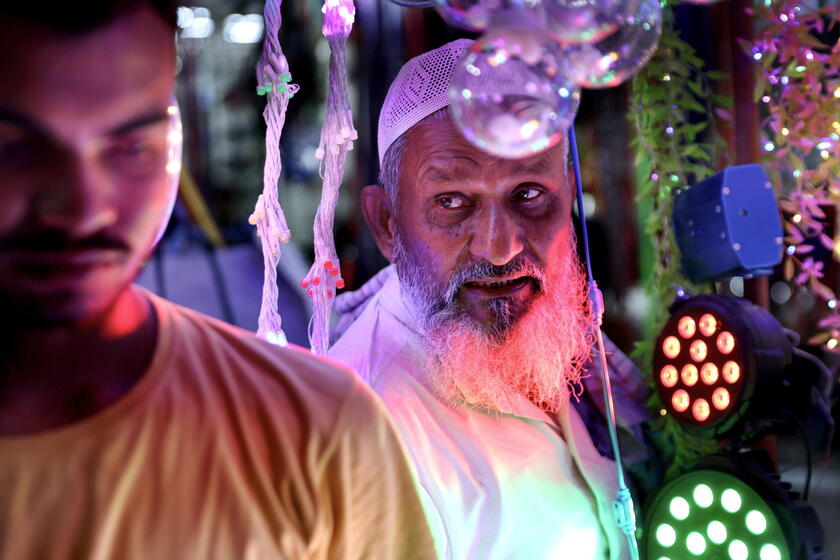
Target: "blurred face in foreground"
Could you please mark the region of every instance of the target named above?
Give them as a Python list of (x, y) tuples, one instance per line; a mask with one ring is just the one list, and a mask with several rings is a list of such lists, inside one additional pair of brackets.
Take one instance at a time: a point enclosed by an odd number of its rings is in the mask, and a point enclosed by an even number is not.
[(563, 406), (579, 379), (581, 362), (588, 356), (590, 344), (586, 318), (585, 284), (574, 249), (570, 220), (571, 193), (566, 178), (566, 164), (562, 146), (526, 159), (510, 160), (489, 156), (465, 140), (447, 117), (424, 120), (409, 131), (401, 167), (395, 211), (376, 228), (379, 246), (396, 267), (405, 294), (418, 316), (428, 347), (429, 365), (436, 388), (446, 397), (480, 407), (507, 412), (511, 393), (518, 393), (550, 411)]
[(173, 163), (170, 98), (174, 83), (174, 46), (172, 29), (151, 8), (140, 8), (89, 32), (61, 34), (35, 23), (0, 17), (0, 50), (5, 54), (0, 70), (0, 309), (17, 324), (45, 327), (77, 323), (103, 314), (132, 281), (168, 217), (173, 197)]

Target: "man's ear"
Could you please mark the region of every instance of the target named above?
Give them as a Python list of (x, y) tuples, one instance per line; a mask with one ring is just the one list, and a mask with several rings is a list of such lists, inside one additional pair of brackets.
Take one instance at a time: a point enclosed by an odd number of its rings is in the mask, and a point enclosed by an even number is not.
[(361, 204), (364, 217), (374, 236), (378, 248), (385, 258), (392, 261), (396, 223), (394, 217), (394, 212), (389, 195), (384, 188), (378, 185), (368, 185), (361, 190)]

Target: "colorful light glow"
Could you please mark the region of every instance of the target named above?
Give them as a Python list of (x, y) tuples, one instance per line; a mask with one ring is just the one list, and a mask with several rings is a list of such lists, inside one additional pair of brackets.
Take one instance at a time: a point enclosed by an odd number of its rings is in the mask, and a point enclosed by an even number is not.
[(697, 362), (701, 362), (705, 360), (708, 354), (708, 348), (705, 342), (701, 340), (694, 340), (690, 346), (689, 353), (692, 359)]
[(731, 400), (731, 396), (729, 392), (726, 388), (722, 387), (717, 387), (713, 393), (712, 398), (712, 404), (717, 410), (722, 411), (729, 407)]
[(715, 520), (710, 522), (707, 528), (707, 534), (711, 542), (719, 545), (726, 541), (727, 537), (727, 531), (725, 526), (721, 521)]
[(724, 364), (722, 371), (722, 376), (725, 381), (731, 384), (736, 383), (740, 378), (740, 366), (734, 361), (729, 361)]
[(767, 530), (767, 521), (765, 515), (756, 510), (750, 510), (746, 516), (746, 525), (748, 530), (755, 535), (761, 535)]
[(702, 398), (695, 401), (692, 407), (692, 413), (694, 417), (698, 422), (703, 422), (709, 419), (710, 413), (710, 409), (709, 402)]
[(707, 508), (711, 506), (714, 500), (714, 495), (711, 488), (708, 484), (703, 483), (696, 485), (692, 493), (692, 497), (697, 505), (702, 508)]
[(731, 560), (748, 560), (749, 556), (749, 551), (747, 545), (741, 540), (736, 539), (731, 541), (728, 547), (728, 553)]
[(782, 557), (781, 552), (778, 547), (769, 543), (762, 546), (759, 553), (759, 560), (781, 560)]
[(685, 412), (689, 408), (690, 402), (690, 398), (688, 393), (684, 389), (680, 389), (675, 391), (672, 397), (672, 401), (671, 403), (674, 409), (678, 412)]
[(688, 502), (685, 498), (679, 496), (672, 499), (669, 505), (669, 511), (674, 518), (678, 520), (683, 520), (687, 519), (690, 513), (690, 506)]
[(707, 545), (704, 536), (697, 531), (689, 533), (686, 539), (686, 547), (694, 556), (699, 556), (706, 551)]
[(696, 323), (693, 318), (688, 316), (684, 316), (679, 320), (678, 325), (678, 332), (682, 338), (688, 339), (694, 336), (696, 332)]
[(722, 331), (718, 336), (716, 341), (716, 345), (719, 351), (726, 355), (730, 354), (734, 350), (735, 342), (735, 338), (731, 333), (727, 331)]
[(708, 362), (703, 364), (700, 370), (700, 374), (701, 378), (706, 385), (712, 385), (716, 383), (719, 378), (719, 371), (716, 365), (712, 362)]
[(661, 524), (656, 531), (656, 538), (660, 545), (664, 547), (672, 547), (676, 542), (676, 533), (673, 527), (668, 524)]
[(679, 375), (677, 370), (674, 366), (670, 365), (665, 365), (662, 369), (660, 373), (660, 380), (663, 385), (668, 388), (675, 386), (679, 378)]
[(697, 382), (699, 378), (699, 373), (697, 367), (692, 364), (686, 364), (682, 369), (681, 374), (681, 378), (684, 384), (689, 387), (694, 386)]
[(662, 350), (666, 357), (673, 359), (677, 357), (680, 353), (681, 347), (679, 340), (674, 336), (667, 336), (663, 342), (662, 346)]
[(711, 337), (715, 333), (717, 329), (717, 321), (713, 315), (707, 313), (701, 316), (699, 323), (699, 329), (702, 335), (707, 337)]
[(730, 513), (735, 513), (740, 510), (742, 503), (742, 499), (740, 493), (734, 489), (731, 488), (724, 490), (721, 496), (721, 504), (726, 511)]

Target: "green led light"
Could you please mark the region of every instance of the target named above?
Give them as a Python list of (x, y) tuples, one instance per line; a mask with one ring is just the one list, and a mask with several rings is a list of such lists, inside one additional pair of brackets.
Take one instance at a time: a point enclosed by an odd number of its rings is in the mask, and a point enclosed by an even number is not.
[(756, 510), (752, 510), (746, 514), (746, 525), (749, 531), (754, 534), (757, 535), (764, 533), (767, 527), (767, 521), (765, 516), (760, 512)]
[(693, 499), (698, 506), (702, 508), (708, 508), (714, 502), (714, 495), (710, 487), (706, 484), (699, 484), (694, 488), (693, 495)]
[(660, 545), (664, 547), (670, 547), (674, 545), (676, 541), (676, 533), (673, 527), (668, 524), (661, 524), (656, 531), (656, 538)]
[(747, 560), (749, 556), (749, 552), (746, 544), (743, 541), (735, 539), (729, 544), (728, 551), (731, 560)]
[(782, 524), (773, 512), (771, 505), (745, 481), (724, 472), (701, 469), (680, 476), (665, 485), (652, 500), (645, 525), (645, 537), (641, 544), (644, 548), (643, 557), (653, 560), (681, 560), (713, 558), (717, 560), (794, 560), (786, 544)]
[(696, 556), (703, 554), (706, 550), (707, 546), (705, 539), (699, 532), (690, 532), (686, 539), (686, 547), (690, 552)]
[(726, 541), (727, 537), (727, 531), (725, 525), (721, 522), (716, 520), (711, 522), (710, 522), (707, 528), (707, 534), (709, 538), (713, 543), (717, 544), (721, 544)]
[(779, 548), (772, 544), (765, 544), (760, 550), (759, 556), (760, 560), (782, 560), (781, 552)]
[(671, 500), (669, 508), (671, 515), (678, 520), (685, 520), (689, 516), (690, 508), (688, 501), (682, 497), (676, 497)]
[(741, 509), (742, 501), (740, 493), (731, 488), (726, 490), (722, 493), (721, 500), (724, 509), (730, 513), (734, 513)]

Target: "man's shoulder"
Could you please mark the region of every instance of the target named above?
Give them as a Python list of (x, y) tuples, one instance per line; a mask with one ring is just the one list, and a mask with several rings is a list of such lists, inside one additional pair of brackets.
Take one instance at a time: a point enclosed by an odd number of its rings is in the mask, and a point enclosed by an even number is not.
[(188, 370), (227, 385), (235, 385), (240, 389), (271, 393), (284, 393), (297, 399), (315, 401), (327, 405), (337, 405), (358, 391), (352, 371), (335, 361), (315, 356), (310, 351), (293, 345), (281, 346), (269, 343), (252, 333), (197, 312), (156, 297), (153, 302), (171, 341), (170, 362), (181, 371)]

